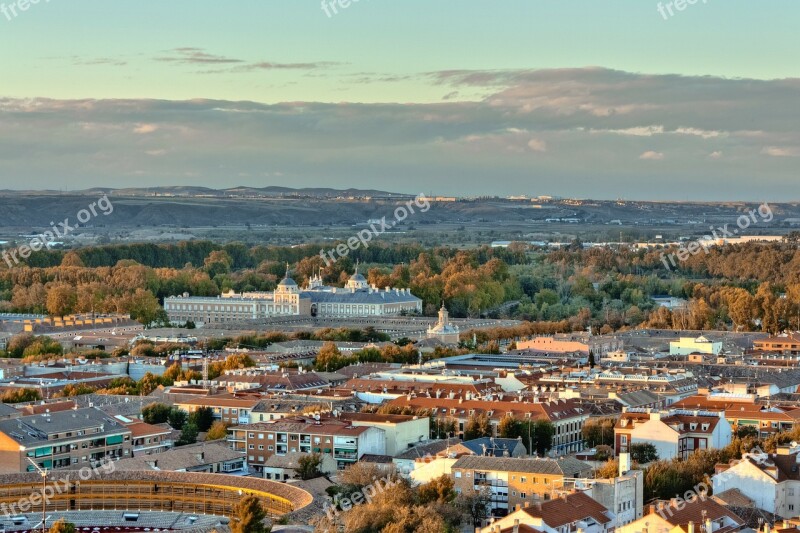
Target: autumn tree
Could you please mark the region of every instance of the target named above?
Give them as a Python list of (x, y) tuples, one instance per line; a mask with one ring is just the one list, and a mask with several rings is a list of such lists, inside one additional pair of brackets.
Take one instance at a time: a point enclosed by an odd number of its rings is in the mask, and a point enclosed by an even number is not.
[(215, 421), (210, 428), (206, 434), (206, 441), (221, 440), (226, 439), (228, 435), (228, 424), (222, 421)]
[(48, 313), (53, 316), (63, 317), (73, 312), (77, 301), (77, 296), (74, 288), (63, 284), (53, 286), (47, 290), (46, 308)]
[(489, 418), (487, 414), (483, 412), (475, 413), (469, 417), (464, 427), (464, 440), (471, 440), (482, 437), (488, 437), (493, 436), (492, 426)]
[(256, 496), (248, 495), (242, 498), (234, 507), (233, 516), (230, 525), (231, 533), (269, 533), (272, 529), (264, 525), (264, 521), (267, 517), (266, 512), (260, 500)]
[(75, 525), (67, 521), (63, 518), (59, 518), (49, 529), (49, 533), (75, 533), (76, 529)]

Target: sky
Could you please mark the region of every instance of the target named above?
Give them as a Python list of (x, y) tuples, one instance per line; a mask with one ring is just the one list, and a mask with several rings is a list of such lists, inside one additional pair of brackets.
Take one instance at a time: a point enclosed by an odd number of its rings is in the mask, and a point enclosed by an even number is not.
[(152, 1), (42, 0), (22, 11), (19, 0), (0, 0), (0, 189), (63, 189), (173, 185), (232, 186), (350, 187), (446, 195), (535, 195), (665, 200), (800, 200), (800, 76), (799, 1), (698, 0), (678, 11), (675, 1), (629, 0), (353, 0), (344, 8), (335, 0)]

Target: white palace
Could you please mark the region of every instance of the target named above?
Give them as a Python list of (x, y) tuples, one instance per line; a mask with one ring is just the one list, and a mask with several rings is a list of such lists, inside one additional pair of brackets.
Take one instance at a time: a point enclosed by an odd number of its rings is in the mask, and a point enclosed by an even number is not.
[(239, 293), (229, 292), (217, 297), (194, 297), (187, 295), (167, 297), (164, 302), (164, 308), (171, 322), (180, 323), (191, 321), (197, 324), (216, 324), (279, 316), (361, 317), (374, 316), (394, 316), (404, 314), (420, 314), (422, 310), (422, 301), (407, 289), (389, 288), (379, 289), (369, 284), (356, 268), (355, 274), (351, 276), (344, 288), (325, 286), (319, 274), (312, 277), (306, 289), (300, 289), (296, 282), (290, 278), (288, 270), (285, 277), (274, 292), (253, 292)]

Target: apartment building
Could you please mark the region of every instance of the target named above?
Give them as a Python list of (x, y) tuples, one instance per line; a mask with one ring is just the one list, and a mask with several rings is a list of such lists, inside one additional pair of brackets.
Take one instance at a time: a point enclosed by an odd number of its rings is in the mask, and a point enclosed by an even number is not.
[(233, 449), (246, 452), (248, 462), (256, 472), (262, 472), (266, 461), (273, 455), (285, 455), (291, 453), (319, 453), (331, 455), (337, 462), (337, 467), (341, 469), (359, 460), (363, 454), (385, 455), (386, 445), (386, 436), (384, 430), (376, 427), (354, 426), (350, 422), (331, 419), (323, 421), (311, 419), (298, 418), (280, 420), (269, 423), (247, 424), (231, 428), (228, 441)]
[(490, 505), (494, 516), (505, 516), (510, 510), (532, 504), (547, 501), (571, 490), (568, 486), (572, 479), (589, 477), (593, 471), (591, 465), (570, 457), (557, 459), (523, 458), (482, 456), (462, 456), (451, 466), (451, 474), (456, 492), (460, 494), (468, 494), (475, 491), (488, 490), (491, 495)]
[(173, 429), (167, 424), (148, 424), (144, 422), (133, 421), (125, 424), (131, 432), (132, 456), (148, 455), (161, 453), (173, 448), (174, 444), (172, 437)]
[(386, 443), (385, 455), (393, 457), (424, 441), (428, 440), (430, 429), (430, 418), (410, 415), (399, 415), (368, 413), (345, 413), (340, 417), (356, 427), (376, 427), (384, 430)]
[(0, 473), (32, 472), (35, 468), (28, 459), (36, 462), (40, 468), (54, 470), (96, 465), (100, 462), (132, 457), (131, 430), (120, 422), (108, 416), (97, 408), (92, 407), (26, 416), (14, 419), (0, 420)]
[(769, 338), (754, 341), (754, 349), (760, 351), (775, 352), (786, 355), (800, 355), (800, 333), (795, 332), (781, 335), (768, 337)]
[(674, 404), (673, 407), (683, 409), (700, 409), (711, 412), (723, 412), (734, 433), (741, 427), (752, 427), (757, 431), (760, 438), (766, 438), (775, 433), (785, 431), (791, 431), (796, 427), (800, 427), (800, 408), (788, 406), (773, 406), (762, 403), (756, 403), (754, 394), (715, 394), (710, 396), (701, 396), (691, 397)]
[(191, 413), (201, 408), (206, 407), (212, 410), (214, 420), (219, 420), (232, 425), (246, 424), (250, 422), (250, 416), (252, 411), (258, 403), (262, 400), (261, 396), (256, 394), (248, 395), (226, 394), (203, 396), (184, 401), (176, 402), (175, 406), (189, 413)]
[(727, 446), (732, 441), (732, 431), (724, 412), (672, 409), (662, 411), (647, 409), (625, 409), (614, 427), (615, 439), (615, 449), (618, 454), (630, 451), (630, 445), (640, 443), (650, 443), (655, 446), (659, 459), (686, 458), (697, 449), (718, 449)]
[(504, 417), (512, 416), (519, 420), (546, 420), (552, 423), (554, 428), (552, 447), (557, 453), (573, 453), (583, 450), (584, 446), (581, 430), (590, 413), (573, 400), (561, 400), (541, 402), (518, 401), (516, 396), (510, 396), (502, 400), (474, 399), (470, 400), (443, 398), (420, 397), (412, 394), (392, 400), (389, 405), (429, 411), (435, 418), (453, 419), (457, 422), (456, 435), (463, 438), (464, 429), (470, 417), (484, 412), (489, 418), (493, 428), (493, 436), (497, 436), (497, 426)]

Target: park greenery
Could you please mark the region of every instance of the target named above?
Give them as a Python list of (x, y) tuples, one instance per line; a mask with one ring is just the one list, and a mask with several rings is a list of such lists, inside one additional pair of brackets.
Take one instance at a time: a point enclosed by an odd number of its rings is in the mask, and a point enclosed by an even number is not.
[[(142, 244), (95, 246), (70, 251), (48, 250), (32, 255), (26, 268), (5, 269), (0, 264), (0, 311), (38, 313), (60, 316), (70, 313), (127, 313), (147, 326), (168, 323), (161, 305), (165, 297), (187, 293), (198, 296), (215, 296), (227, 291), (264, 291), (274, 289), (290, 262), (292, 275), (301, 286), (321, 270), (325, 284), (341, 286), (354, 271), (354, 261), (359, 260), (370, 284), (410, 289), (424, 301), (424, 314), (433, 315), (443, 302), (455, 317), (495, 316), (500, 314), (528, 322), (520, 331), (530, 334), (593, 329), (602, 333), (640, 326), (679, 329), (714, 329), (779, 331), (793, 325), (800, 328), (800, 253), (794, 241), (720, 246), (695, 255), (671, 269), (665, 268), (660, 255), (670, 250), (583, 248), (578, 240), (566, 248), (551, 250), (514, 242), (507, 248), (430, 248), (412, 244), (375, 244), (325, 267), (316, 245), (293, 247), (267, 246), (249, 247), (239, 242), (220, 245), (200, 240), (173, 244)], [(685, 308), (671, 310), (655, 304), (653, 296), (667, 295), (688, 300)]]

